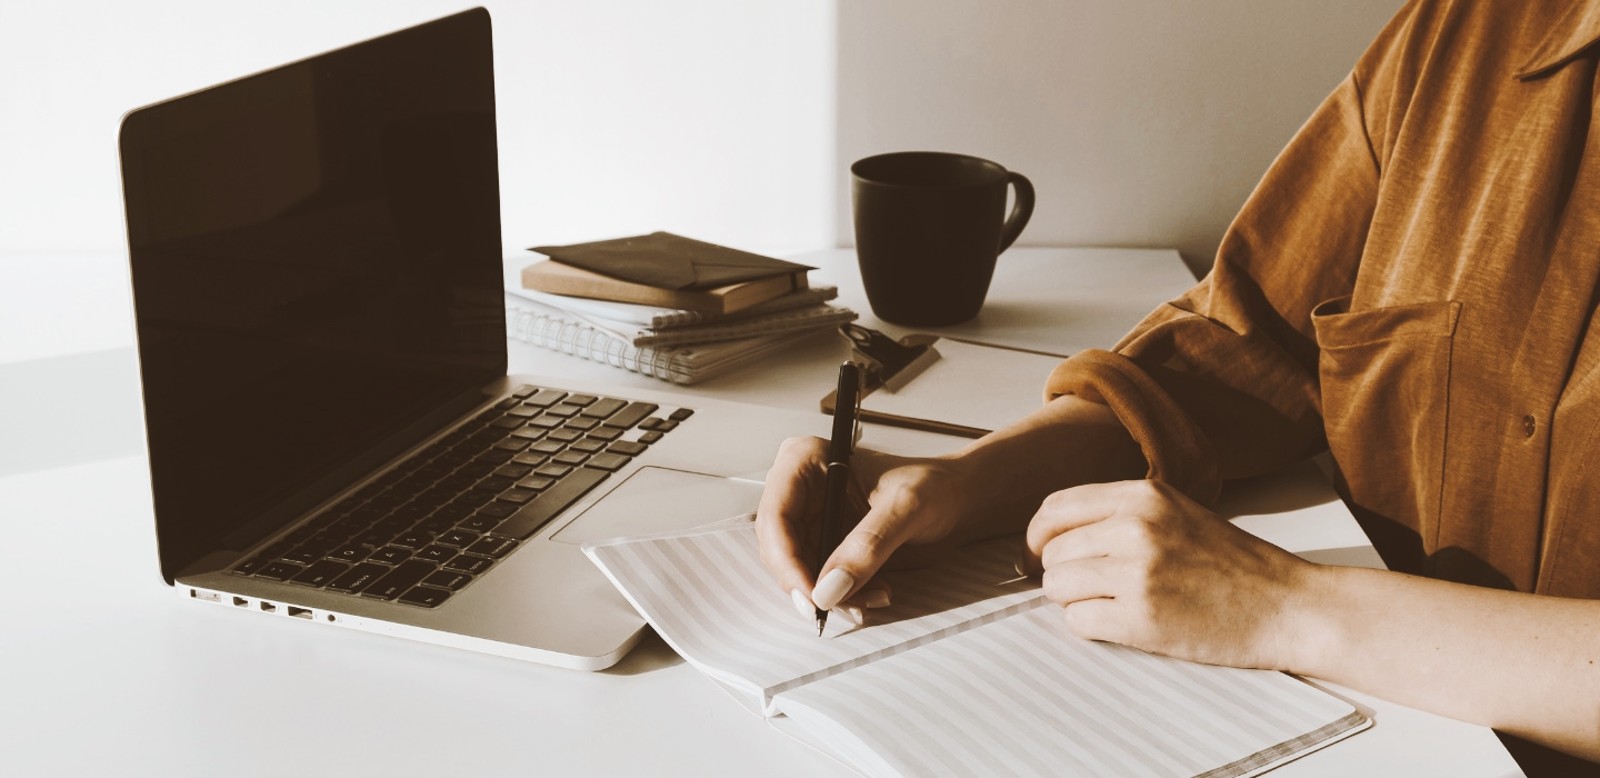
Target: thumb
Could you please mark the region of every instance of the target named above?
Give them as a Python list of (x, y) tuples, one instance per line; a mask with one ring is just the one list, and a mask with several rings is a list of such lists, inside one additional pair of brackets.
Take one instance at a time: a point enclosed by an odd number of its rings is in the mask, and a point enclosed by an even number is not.
[(818, 583), (812, 593), (812, 601), (818, 609), (829, 610), (861, 589), (905, 540), (898, 528), (904, 527), (904, 522), (898, 513), (885, 508), (872, 508), (844, 539), (823, 565), (818, 577)]

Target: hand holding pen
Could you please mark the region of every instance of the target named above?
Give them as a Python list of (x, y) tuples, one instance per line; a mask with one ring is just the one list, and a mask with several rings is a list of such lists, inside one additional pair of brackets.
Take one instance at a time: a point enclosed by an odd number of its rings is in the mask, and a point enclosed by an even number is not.
[[(813, 569), (820, 575), (823, 566), (840, 542), (847, 504), (848, 490), (851, 479), (851, 459), (858, 422), (861, 387), (861, 372), (857, 365), (847, 361), (840, 365), (832, 428), (826, 463), (823, 519), (820, 525), (820, 538), (815, 548)], [(829, 611), (814, 604), (818, 636), (823, 635)], [(822, 591), (825, 586), (838, 587), (836, 580), (820, 580), (816, 591)], [(852, 582), (843, 584), (847, 590)], [(813, 602), (819, 597), (814, 591)]]

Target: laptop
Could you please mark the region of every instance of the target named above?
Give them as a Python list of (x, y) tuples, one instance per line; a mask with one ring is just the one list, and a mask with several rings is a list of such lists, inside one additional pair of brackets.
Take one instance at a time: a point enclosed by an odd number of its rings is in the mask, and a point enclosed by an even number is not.
[(160, 566), (163, 577), (186, 600), (588, 670), (610, 667), (640, 638), (645, 623), (580, 551), (587, 541), (683, 528), (753, 511), (762, 477), (784, 436), (825, 433), (828, 417), (652, 391), (617, 392), (508, 374), (490, 18), (475, 9), (132, 111), (121, 124), (120, 145), (134, 303)]

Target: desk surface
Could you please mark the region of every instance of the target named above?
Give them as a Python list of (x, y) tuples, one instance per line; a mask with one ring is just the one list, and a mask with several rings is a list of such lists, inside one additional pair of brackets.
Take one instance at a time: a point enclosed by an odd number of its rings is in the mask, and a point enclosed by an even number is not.
[[(157, 574), (123, 258), (113, 256), (0, 255), (0, 485), (0, 514), (12, 534), (0, 552), (7, 588), (0, 600), (6, 638), (0, 642), (0, 761), (7, 773), (211, 775), (376, 774), (734, 775), (803, 776), (848, 774), (837, 765), (762, 723), (651, 637), (609, 672), (580, 673), (241, 611), (184, 604)], [(977, 322), (940, 331), (1057, 350), (1109, 344), (1146, 310), (1190, 283), (1175, 252), (1022, 249), (1003, 257), (989, 303)], [(1330, 687), (1374, 713), (1375, 728), (1279, 769), (1273, 775), (1430, 774), (1492, 777), (1519, 773), (1490, 731)], [(1376, 558), (1349, 516), (1314, 477), (1303, 474), (1238, 496), (1248, 529), (1317, 561), (1371, 565)], [(780, 363), (764, 363), (685, 392), (811, 410), (832, 381), (829, 366), (845, 354), (843, 342), (827, 336), (799, 345)], [(660, 390), (661, 383), (572, 358), (513, 344), (511, 369)], [(841, 301), (871, 318), (845, 251), (803, 256), (821, 268), (817, 279), (841, 285)], [(927, 448), (930, 436), (870, 426), (866, 445)]]

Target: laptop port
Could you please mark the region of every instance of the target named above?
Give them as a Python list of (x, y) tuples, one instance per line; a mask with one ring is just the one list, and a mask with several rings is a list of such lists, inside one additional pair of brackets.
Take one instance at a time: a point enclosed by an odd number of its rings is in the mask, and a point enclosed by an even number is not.
[(313, 619), (313, 613), (311, 609), (292, 606), (288, 606), (287, 613), (289, 616), (307, 619)]
[(276, 612), (277, 608), (275, 604), (265, 601), (260, 601), (259, 606), (260, 610), (267, 613), (272, 613)]
[(248, 607), (249, 602), (246, 598), (235, 596), (231, 599), (234, 606), (241, 607)]
[(214, 592), (205, 592), (191, 588), (190, 591), (191, 598), (198, 599), (210, 602), (221, 603), (221, 594)]

